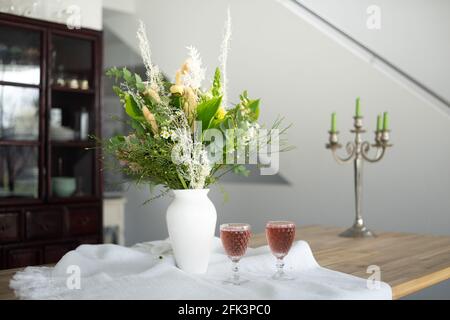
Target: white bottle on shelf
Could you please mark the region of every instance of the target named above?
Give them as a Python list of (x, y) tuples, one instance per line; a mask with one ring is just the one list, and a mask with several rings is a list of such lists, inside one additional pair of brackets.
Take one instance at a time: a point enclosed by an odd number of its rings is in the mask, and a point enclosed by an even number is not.
[(88, 111), (84, 108), (83, 108), (80, 115), (80, 139), (82, 140), (86, 140), (88, 139), (89, 131), (89, 115)]

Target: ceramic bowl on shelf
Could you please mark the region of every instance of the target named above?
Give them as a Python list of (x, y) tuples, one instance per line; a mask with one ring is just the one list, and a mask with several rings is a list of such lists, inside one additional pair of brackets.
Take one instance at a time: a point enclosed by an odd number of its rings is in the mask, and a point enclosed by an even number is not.
[(54, 195), (61, 198), (65, 198), (70, 197), (75, 193), (76, 189), (76, 179), (72, 177), (54, 177), (56, 178), (52, 178), (52, 187), (53, 195)]

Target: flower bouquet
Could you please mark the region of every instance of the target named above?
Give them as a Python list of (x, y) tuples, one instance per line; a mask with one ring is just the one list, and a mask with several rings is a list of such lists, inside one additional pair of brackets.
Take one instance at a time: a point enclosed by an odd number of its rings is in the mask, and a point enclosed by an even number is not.
[[(228, 16), (220, 61), (222, 66), (216, 69), (212, 82), (208, 89), (203, 89), (202, 84), (206, 77), (206, 70), (202, 65), (201, 57), (195, 47), (188, 47), (189, 56), (176, 73), (174, 82), (168, 81), (153, 62), (144, 24), (142, 22), (137, 34), (146, 71), (146, 79), (125, 69), (112, 68), (106, 75), (115, 78), (117, 85), (113, 87), (124, 107), (133, 131), (130, 135), (113, 137), (105, 144), (105, 151), (115, 156), (119, 161), (121, 171), (138, 183), (164, 187), (163, 195), (172, 189), (175, 194), (175, 200), (168, 209), (167, 220), (170, 237), (178, 266), (187, 271), (195, 273), (205, 273), (208, 262), (211, 242), (213, 237), (217, 218), (215, 208), (207, 196), (207, 188), (229, 172), (248, 176), (248, 171), (244, 164), (257, 163), (256, 154), (267, 150), (267, 146), (271, 144), (271, 154), (279, 151), (278, 144), (280, 135), (286, 130), (270, 131), (262, 130), (258, 122), (260, 111), (260, 100), (251, 99), (246, 91), (241, 95), (239, 103), (232, 106), (227, 99), (227, 83), (226, 68), (231, 29), (230, 17)], [(276, 121), (275, 128), (279, 126), (281, 121)]]

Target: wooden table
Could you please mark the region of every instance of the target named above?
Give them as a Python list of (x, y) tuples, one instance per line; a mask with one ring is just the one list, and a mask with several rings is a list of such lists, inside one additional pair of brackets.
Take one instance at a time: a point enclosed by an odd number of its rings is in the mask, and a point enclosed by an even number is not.
[[(353, 239), (341, 238), (337, 236), (343, 230), (339, 228), (318, 226), (301, 227), (297, 233), (297, 239), (307, 241), (310, 245), (315, 257), (321, 266), (338, 271), (364, 278), (368, 278), (367, 267), (375, 264), (381, 268), (381, 280), (388, 283), (392, 286), (394, 299), (398, 299), (416, 292), (446, 280), (450, 279), (450, 237), (441, 237), (399, 233), (379, 233), (376, 239)], [(9, 281), (17, 270), (0, 271), (0, 299), (15, 299), (14, 294), (9, 288)], [(254, 235), (251, 243), (251, 247), (258, 247), (266, 244), (265, 234)]]
[[(354, 239), (337, 237), (344, 229), (332, 227), (314, 226), (310, 226), (298, 229), (297, 240), (304, 240), (308, 242), (318, 263), (325, 268), (357, 276), (366, 279), (371, 275), (367, 273), (367, 268), (372, 265), (379, 266), (381, 271), (381, 280), (389, 284), (393, 290), (393, 299), (399, 299), (446, 280), (450, 279), (450, 237), (440, 237), (401, 233), (377, 233), (378, 237), (374, 239)], [(266, 244), (265, 234), (254, 236), (251, 246), (256, 247)]]

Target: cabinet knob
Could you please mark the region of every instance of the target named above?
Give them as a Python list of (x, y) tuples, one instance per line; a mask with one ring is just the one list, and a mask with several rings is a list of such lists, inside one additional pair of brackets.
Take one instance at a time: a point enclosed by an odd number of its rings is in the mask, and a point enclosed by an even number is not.
[(2, 233), (6, 231), (7, 229), (7, 225), (0, 225), (0, 232)]

